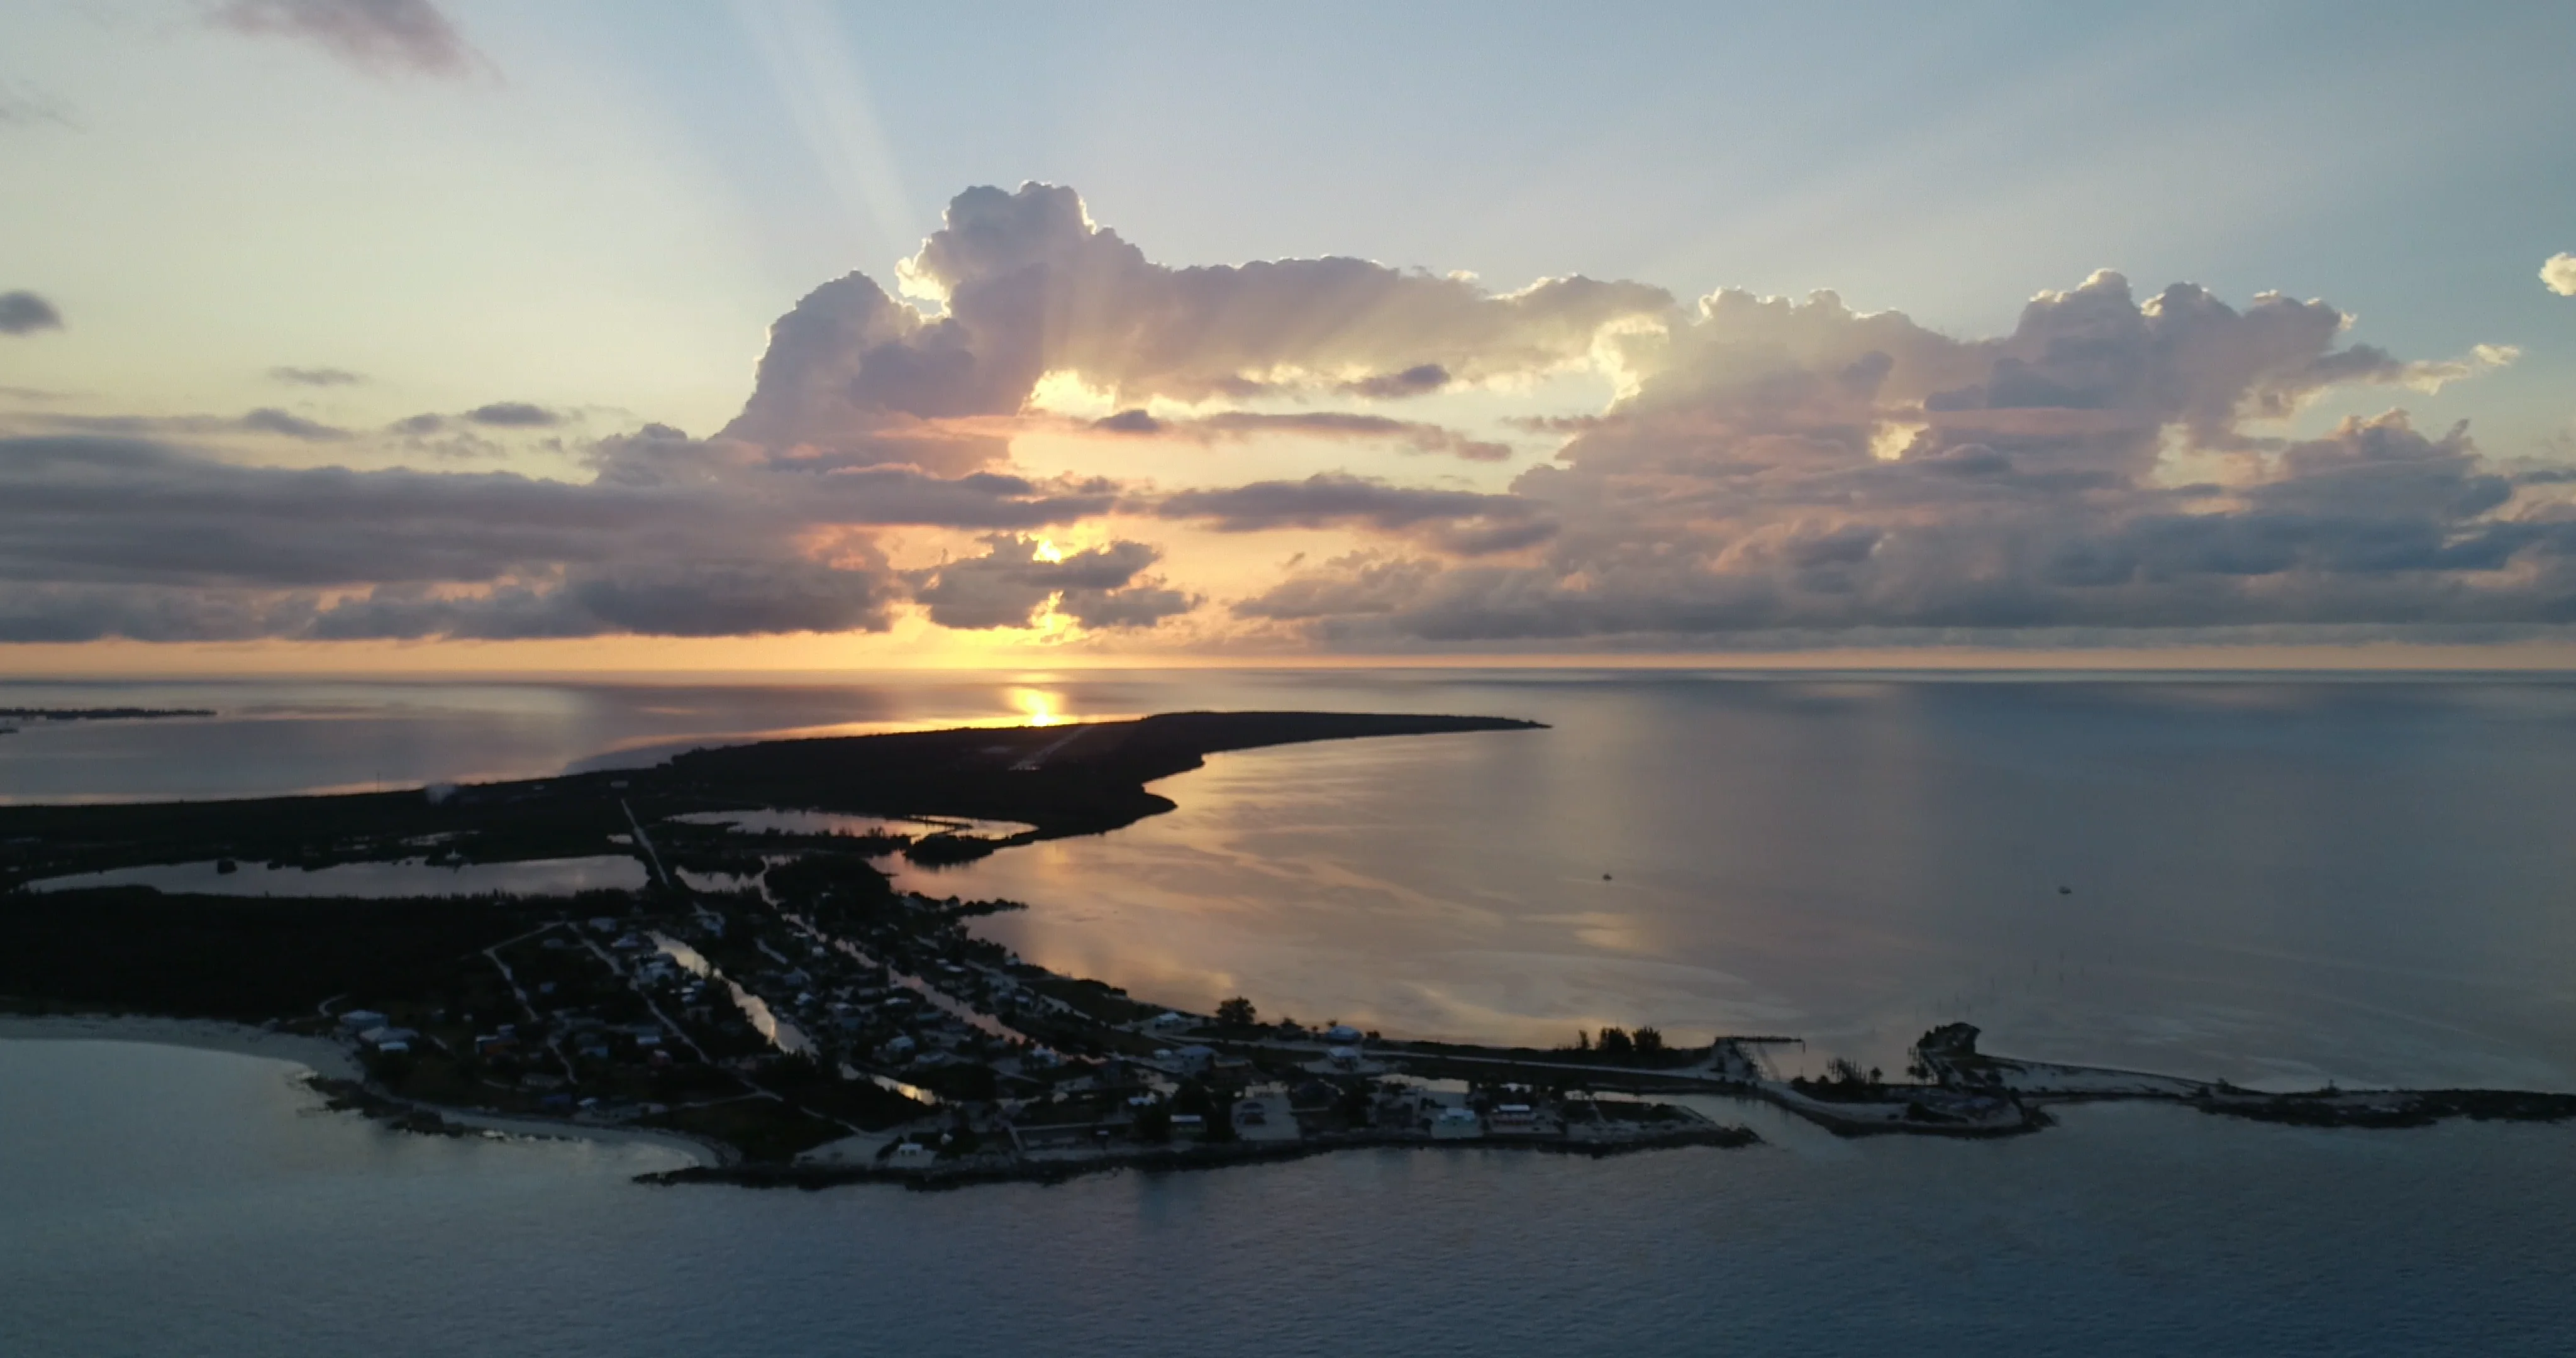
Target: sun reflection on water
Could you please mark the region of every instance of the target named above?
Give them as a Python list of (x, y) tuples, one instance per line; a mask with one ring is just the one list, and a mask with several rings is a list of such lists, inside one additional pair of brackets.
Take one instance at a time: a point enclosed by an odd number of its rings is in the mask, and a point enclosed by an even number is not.
[(1045, 727), (1066, 724), (1073, 719), (1063, 711), (1063, 701), (1060, 695), (1044, 690), (1025, 687), (1015, 687), (1007, 691), (1007, 701), (1025, 715), (1027, 725)]

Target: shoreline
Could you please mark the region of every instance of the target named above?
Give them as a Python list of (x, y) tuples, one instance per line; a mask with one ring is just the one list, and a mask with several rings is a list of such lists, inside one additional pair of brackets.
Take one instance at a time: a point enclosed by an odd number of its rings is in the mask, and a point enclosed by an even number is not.
[(0, 1040), (59, 1041), (114, 1041), (244, 1055), (299, 1064), (317, 1077), (360, 1080), (365, 1075), (353, 1056), (339, 1044), (322, 1037), (276, 1031), (223, 1020), (104, 1014), (48, 1015), (0, 1014)]
[[(359, 1086), (378, 1103), (434, 1116), (461, 1133), (491, 1133), (502, 1137), (649, 1146), (686, 1156), (695, 1168), (713, 1169), (725, 1166), (725, 1158), (714, 1146), (678, 1133), (645, 1128), (599, 1125), (512, 1116), (386, 1098), (367, 1085), (365, 1072), (346, 1047), (323, 1037), (279, 1032), (223, 1020), (99, 1014), (45, 1015), (0, 1014), (0, 1041), (109, 1041), (247, 1056), (304, 1067), (296, 1082), (328, 1105), (339, 1096), (322, 1085), (325, 1081)], [(382, 1123), (393, 1116), (357, 1107), (342, 1109)]]
[(1149, 1173), (1191, 1172), (1290, 1162), (1322, 1156), (1372, 1150), (1505, 1151), (1604, 1159), (1633, 1154), (1693, 1148), (1740, 1149), (1765, 1143), (1757, 1133), (1742, 1124), (1713, 1124), (1612, 1139), (1582, 1139), (1500, 1136), (1449, 1139), (1416, 1132), (1349, 1133), (1306, 1141), (1151, 1147), (1092, 1156), (1010, 1161), (973, 1160), (914, 1168), (873, 1164), (759, 1163), (675, 1170), (637, 1176), (637, 1182), (657, 1186), (720, 1184), (749, 1188), (818, 1190), (861, 1184), (893, 1185), (916, 1191), (943, 1191), (1006, 1183), (1053, 1185), (1091, 1176), (1130, 1171)]

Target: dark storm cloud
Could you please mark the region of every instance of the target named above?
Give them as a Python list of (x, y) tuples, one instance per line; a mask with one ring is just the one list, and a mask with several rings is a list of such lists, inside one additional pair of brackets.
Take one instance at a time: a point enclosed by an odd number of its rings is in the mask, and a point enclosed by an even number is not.
[(0, 335), (26, 335), (45, 330), (60, 330), (65, 325), (57, 308), (43, 296), (29, 290), (12, 290), (0, 293)]
[(353, 66), (372, 72), (457, 77), (471, 73), (476, 60), (453, 24), (431, 0), (230, 0), (211, 13), (212, 24), (244, 35), (285, 37), (310, 42)]

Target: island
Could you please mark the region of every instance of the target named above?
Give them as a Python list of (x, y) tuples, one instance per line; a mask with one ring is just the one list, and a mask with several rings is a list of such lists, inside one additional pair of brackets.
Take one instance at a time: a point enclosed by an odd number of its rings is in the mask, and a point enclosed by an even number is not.
[(162, 709), (129, 707), (81, 708), (0, 707), (0, 735), (14, 734), (26, 723), (126, 721), (211, 717), (218, 714), (206, 709)]
[[(876, 1180), (930, 1188), (1132, 1169), (1202, 1169), (1362, 1148), (1489, 1148), (1594, 1155), (1755, 1142), (1755, 1134), (1676, 1098), (1762, 1099), (1841, 1135), (2016, 1136), (2050, 1126), (2052, 1106), (2103, 1099), (2166, 1100), (2218, 1115), (2319, 1125), (2397, 1128), (2454, 1117), (2559, 1120), (2576, 1116), (2576, 1095), (2482, 1090), (2265, 1093), (2164, 1075), (2022, 1061), (1979, 1052), (1977, 1030), (1956, 1024), (1926, 1032), (1901, 1079), (1836, 1061), (1823, 1079), (1779, 1078), (1766, 1053), (1793, 1037), (1716, 1033), (1703, 1043), (1612, 1027), (1552, 1050), (1440, 1042), (1265, 1018), (1249, 996), (1196, 1014), (1030, 964), (972, 930), (977, 918), (1026, 906), (898, 891), (880, 865), (892, 855), (936, 866), (1058, 836), (1104, 833), (1172, 807), (1146, 786), (1222, 752), (1322, 740), (1537, 730), (1532, 722), (1476, 717), (1260, 712), (1167, 714), (1130, 721), (775, 741), (689, 751), (650, 768), (392, 792), (152, 804), (0, 807), (0, 1011), (201, 1017), (335, 1042), (354, 1058), (346, 1075), (315, 1077), (333, 1103), (429, 1133), (492, 1125), (644, 1129), (697, 1142), (702, 1162), (653, 1179), (810, 1187)], [(356, 864), (535, 864), (593, 857), (627, 859), (638, 886), (559, 893), (286, 898), (79, 884), (82, 876), (157, 865), (326, 869)]]

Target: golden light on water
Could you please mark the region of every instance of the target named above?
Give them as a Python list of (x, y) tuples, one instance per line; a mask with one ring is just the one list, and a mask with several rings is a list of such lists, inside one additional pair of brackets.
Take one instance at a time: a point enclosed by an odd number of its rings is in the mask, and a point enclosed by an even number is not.
[(1058, 695), (1039, 689), (1024, 687), (1013, 687), (1007, 694), (1008, 700), (1026, 716), (1028, 725), (1043, 727), (1064, 724), (1072, 720), (1062, 709), (1062, 700)]

